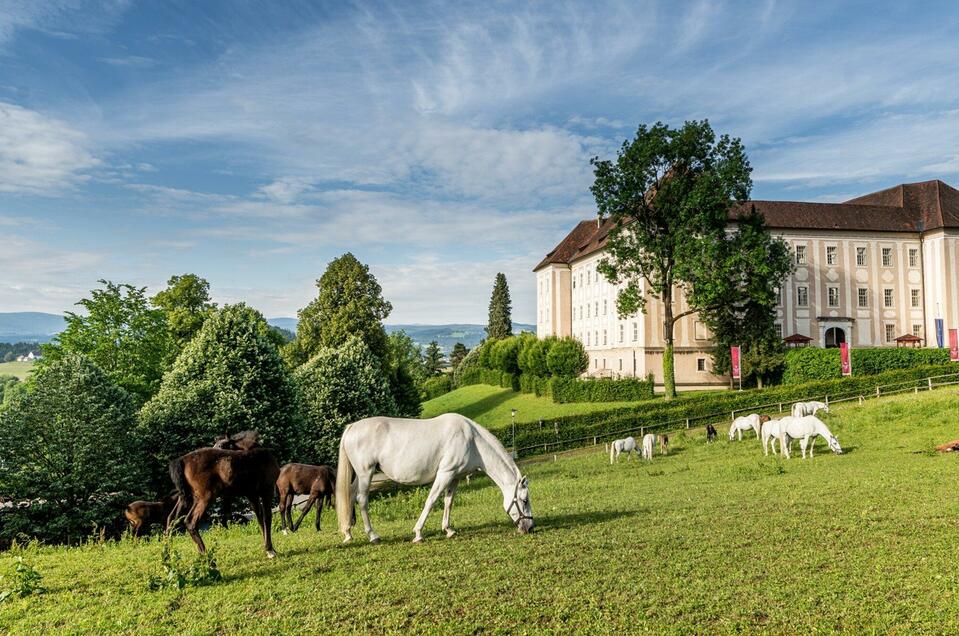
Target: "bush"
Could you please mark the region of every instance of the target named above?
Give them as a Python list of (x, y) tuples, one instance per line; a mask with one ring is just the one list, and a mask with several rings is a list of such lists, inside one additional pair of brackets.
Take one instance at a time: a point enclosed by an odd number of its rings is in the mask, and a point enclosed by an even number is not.
[(155, 485), (158, 491), (167, 489), (166, 465), (170, 459), (210, 444), (217, 435), (235, 433), (248, 429), (258, 429), (281, 462), (300, 457), (302, 425), (293, 378), (273, 343), (266, 336), (265, 321), (258, 312), (242, 304), (224, 307), (207, 319), (197, 335), (179, 355), (172, 370), (165, 375), (159, 392), (140, 411), (140, 428), (153, 457)]
[(534, 394), (539, 397), (551, 397), (550, 382), (550, 378), (541, 376), (534, 375), (529, 373), (524, 373), (519, 376), (520, 391), (524, 393)]
[(36, 373), (33, 391), (18, 393), (0, 416), (0, 495), (14, 501), (30, 501), (32, 505), (5, 511), (0, 516), (0, 543), (7, 546), (12, 540), (27, 537), (53, 543), (78, 541), (100, 528), (112, 533), (122, 527), (121, 509), (141, 487), (144, 480), (143, 455), (135, 433), (136, 424), (134, 399), (86, 357), (78, 354), (67, 354)]
[[(482, 347), (476, 347), (467, 354), (453, 372), (453, 386), (458, 387), (479, 383), (472, 379), (481, 366), (481, 351)], [(464, 382), (464, 378), (471, 380)]]
[(452, 390), (452, 379), (448, 373), (425, 380), (421, 386), (421, 395), (423, 400), (430, 400), (445, 394)]
[(549, 375), (549, 371), (547, 363), (547, 358), (550, 348), (557, 340), (555, 337), (549, 337), (541, 340), (537, 339), (526, 342), (520, 356), (520, 366), (523, 373), (535, 376), (545, 377)]
[(635, 401), (646, 400), (654, 397), (654, 383), (648, 380), (642, 380), (631, 378), (617, 380), (603, 379), (583, 379), (555, 377), (549, 381), (551, 395), (554, 402), (560, 403), (579, 402), (602, 402)]
[[(869, 349), (852, 349), (850, 353), (853, 376), (873, 375), (892, 370), (949, 363), (949, 349), (909, 348), (873, 348)], [(794, 384), (820, 380), (836, 379), (841, 377), (840, 360), (840, 353), (838, 349), (823, 349), (811, 347), (791, 349), (786, 355), (786, 364), (783, 380), (783, 384)]]
[(520, 349), (521, 337), (513, 336), (496, 341), (492, 344), (489, 357), (490, 363), (487, 368), (493, 369), (512, 374), (519, 374), (518, 356)]
[(549, 373), (554, 376), (567, 377), (576, 377), (585, 371), (588, 367), (589, 361), (588, 356), (580, 342), (574, 338), (566, 337), (556, 341), (550, 346), (546, 359)]
[(296, 370), (295, 379), (300, 392), (306, 424), (306, 455), (302, 461), (335, 465), (337, 461), (339, 441), (345, 426), (366, 417), (395, 414), (396, 406), (390, 392), (390, 388), (379, 361), (359, 337), (352, 337), (339, 349), (323, 348), (309, 361)]

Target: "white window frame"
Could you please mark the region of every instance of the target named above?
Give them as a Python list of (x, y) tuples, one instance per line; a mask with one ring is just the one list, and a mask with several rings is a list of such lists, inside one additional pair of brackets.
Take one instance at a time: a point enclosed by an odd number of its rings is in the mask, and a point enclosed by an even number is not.
[(808, 286), (797, 286), (796, 291), (797, 295), (796, 299), (797, 307), (805, 308), (809, 306)]
[(827, 307), (832, 308), (838, 308), (841, 303), (841, 299), (840, 290), (839, 286), (832, 285), (827, 287)]
[(697, 358), (697, 372), (707, 372), (706, 358)]
[(887, 324), (884, 326), (885, 336), (885, 342), (887, 343), (894, 342), (896, 337), (895, 334), (895, 324)]
[(836, 265), (838, 261), (838, 246), (826, 246), (826, 261), (827, 265)]
[(868, 308), (869, 305), (868, 300), (868, 288), (864, 288), (860, 287), (857, 291), (857, 308)]
[(918, 248), (908, 248), (908, 262), (910, 268), (915, 268), (919, 266), (919, 262), (918, 253), (919, 252)]
[(856, 258), (857, 266), (863, 267), (867, 265), (867, 261), (868, 257), (866, 247), (856, 247)]
[(885, 247), (881, 249), (881, 263), (883, 267), (893, 267), (893, 249), (891, 248)]
[(910, 304), (912, 308), (921, 308), (921, 296), (919, 288), (910, 288)]
[(795, 263), (798, 265), (806, 265), (806, 245), (796, 245), (795, 248)]
[(883, 288), (883, 308), (895, 308), (895, 302), (894, 295), (895, 293), (893, 288)]

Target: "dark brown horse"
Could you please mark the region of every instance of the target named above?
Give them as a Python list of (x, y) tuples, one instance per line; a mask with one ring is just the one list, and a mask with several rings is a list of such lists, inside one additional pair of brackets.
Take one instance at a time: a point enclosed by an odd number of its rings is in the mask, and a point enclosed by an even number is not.
[(169, 515), (176, 505), (178, 498), (175, 491), (160, 501), (135, 501), (129, 504), (124, 511), (124, 516), (130, 524), (134, 536), (141, 536), (148, 531), (153, 524), (165, 526)]
[(279, 475), (279, 465), (269, 449), (260, 446), (258, 432), (247, 431), (216, 442), (220, 447), (199, 449), (169, 462), (170, 475), (180, 499), (170, 516), (172, 522), (185, 513), (185, 527), (201, 553), (206, 549), (197, 527), (204, 513), (217, 497), (246, 497), (249, 501), (262, 532), (266, 554), (270, 559), (276, 556), (271, 540), (272, 504), (276, 481)]
[[(335, 491), (335, 475), (331, 467), (293, 463), (282, 466), (276, 485), (279, 495), (279, 509), (281, 517), (281, 528), (285, 534), (288, 524), (291, 531), (295, 532), (314, 504), (317, 504), (315, 528), (319, 532), (321, 516), (324, 504), (330, 505)], [(308, 494), (309, 497), (298, 520), (294, 524), (292, 517), (293, 500), (295, 494)]]

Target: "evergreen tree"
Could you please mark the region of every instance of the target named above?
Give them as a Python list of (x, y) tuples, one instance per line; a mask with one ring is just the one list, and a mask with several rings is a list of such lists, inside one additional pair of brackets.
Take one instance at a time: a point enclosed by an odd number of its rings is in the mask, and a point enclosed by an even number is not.
[(455, 370), (463, 359), (467, 356), (470, 350), (463, 343), (457, 342), (452, 348), (449, 359), (452, 368)]
[(486, 330), (488, 339), (496, 340), (509, 337), (512, 333), (511, 310), (511, 301), (506, 276), (502, 273), (497, 273), (489, 305), (488, 324)]
[(441, 371), (444, 361), (444, 356), (439, 346), (438, 342), (434, 340), (427, 347), (423, 356), (423, 363), (427, 373), (430, 376), (438, 375)]

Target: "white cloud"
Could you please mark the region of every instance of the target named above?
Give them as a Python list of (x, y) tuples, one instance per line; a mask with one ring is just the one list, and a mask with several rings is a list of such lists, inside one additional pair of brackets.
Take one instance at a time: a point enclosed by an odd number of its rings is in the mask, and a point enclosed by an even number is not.
[(0, 270), (5, 274), (0, 279), (0, 306), (6, 311), (24, 310), (47, 311), (58, 313), (73, 306), (96, 276), (91, 273), (101, 262), (101, 255), (75, 250), (56, 250), (43, 243), (17, 235), (5, 234), (3, 242), (3, 248), (0, 252)]
[(100, 33), (110, 28), (129, 4), (129, 0), (4, 0), (0, 16), (0, 47), (12, 41), (17, 32), (23, 30), (36, 30), (62, 37), (72, 37), (76, 34)]

